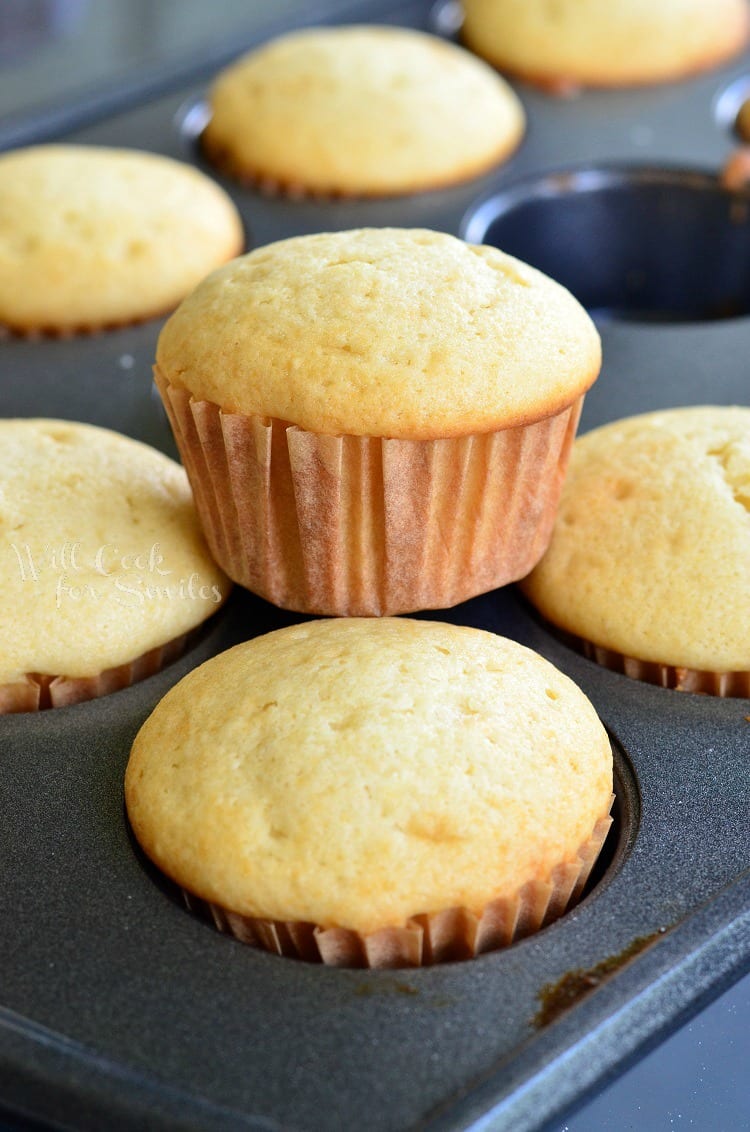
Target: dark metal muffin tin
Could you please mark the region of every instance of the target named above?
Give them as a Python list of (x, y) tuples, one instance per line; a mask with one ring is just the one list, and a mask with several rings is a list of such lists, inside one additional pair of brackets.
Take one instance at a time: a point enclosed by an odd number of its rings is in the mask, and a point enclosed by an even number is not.
[[(579, 907), (549, 928), (501, 953), (431, 969), (385, 973), (329, 970), (252, 951), (190, 915), (132, 844), (123, 810), (122, 779), (131, 739), (160, 696), (192, 666), (231, 643), (295, 620), (250, 595), (238, 593), (187, 656), (144, 683), (87, 705), (0, 720), (0, 902), (0, 1098), (11, 1109), (78, 1130), (336, 1129), (537, 1129), (722, 990), (750, 965), (750, 701), (709, 699), (646, 686), (601, 669), (570, 651), (538, 622), (511, 586), (435, 616), (504, 633), (536, 648), (574, 678), (591, 698), (614, 738), (618, 776), (617, 822), (595, 887)], [(623, 318), (602, 317), (605, 369), (586, 401), (582, 429), (641, 410), (697, 403), (749, 403), (750, 307), (748, 202), (721, 195), (711, 175), (731, 151), (731, 107), (750, 72), (747, 55), (724, 71), (681, 84), (558, 100), (521, 86), (530, 124), (522, 149), (505, 168), (457, 189), (386, 201), (334, 203), (277, 201), (224, 182), (243, 214), (249, 246), (298, 233), (373, 225), (425, 226), (495, 238), (565, 279), (595, 307), (615, 308)], [(0, 410), (4, 416), (48, 415), (89, 421), (130, 434), (175, 454), (166, 420), (152, 391), (150, 371), (158, 322), (87, 338), (2, 342)], [(187, 84), (179, 92), (129, 105), (88, 125), (64, 134), (65, 112), (57, 114), (58, 136), (70, 141), (140, 147), (199, 162), (193, 135), (205, 86)], [(426, 4), (396, 10), (360, 5), (336, 18), (432, 26)], [(33, 122), (0, 143), (48, 139)]]

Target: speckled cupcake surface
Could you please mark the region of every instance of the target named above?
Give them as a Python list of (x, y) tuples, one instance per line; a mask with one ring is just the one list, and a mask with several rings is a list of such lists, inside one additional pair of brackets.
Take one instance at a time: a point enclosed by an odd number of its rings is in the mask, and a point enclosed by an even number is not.
[(96, 681), (105, 671), (120, 669), (184, 636), (219, 608), (230, 586), (208, 553), (197, 520), (187, 479), (181, 466), (147, 446), (104, 429), (65, 421), (8, 420), (0, 422), (0, 567), (4, 599), (0, 623), (0, 710), (27, 710), (39, 705), (39, 688), (47, 689), (51, 681), (81, 683), (64, 702), (97, 694)]
[(229, 411), (273, 417), (321, 433), (427, 440), (524, 425), (553, 415), (582, 395), (597, 377), (601, 359), (599, 338), (589, 317), (568, 291), (541, 273), (492, 247), (470, 245), (449, 235), (427, 230), (366, 229), (298, 237), (259, 248), (210, 275), (167, 321), (158, 342), (157, 365), (164, 378), (177, 380), (196, 398), (217, 403)]
[(208, 272), (243, 250), (243, 233), (237, 210), (222, 189), (197, 170), (168, 158), (139, 151), (49, 144), (0, 155), (0, 324), (20, 333), (73, 333), (139, 321), (170, 311)]
[(737, 407), (694, 407), (647, 414), (618, 421), (585, 435), (576, 442), (551, 544), (544, 559), (523, 585), (528, 596), (549, 620), (599, 651), (604, 664), (630, 658), (632, 674), (655, 680), (661, 665), (666, 683), (700, 691), (715, 691), (710, 674), (726, 674), (727, 694), (750, 695), (750, 409)]
[(400, 28), (365, 26), (307, 30), (289, 34), (242, 58), (219, 77), (210, 94), (211, 118), (203, 136), (204, 149), (221, 167), (240, 178), (256, 180), (279, 191), (363, 196), (413, 192), (455, 183), (479, 175), (508, 156), (518, 146), (524, 130), (524, 110), (511, 88), (487, 66), (456, 46), (426, 34)]
[(467, 46), (502, 69), (541, 83), (602, 86), (623, 86), (674, 80), (718, 65), (740, 51), (747, 40), (750, 23), (750, 11), (745, 0), (593, 0), (480, 0), (464, 0), (463, 39)]
[(189, 892), (231, 913), (264, 921), (314, 924), (324, 932), (339, 929), (363, 935), (406, 928), (413, 917), (458, 909), (477, 918), (493, 901), (514, 899), (525, 886), (544, 885), (549, 899), (558, 866), (579, 868), (578, 851), (609, 812), (613, 765), (608, 738), (591, 705), (571, 681), (532, 651), (483, 631), (435, 623), (387, 619), (313, 622), (285, 629), (239, 646), (201, 666), (167, 695), (136, 738), (125, 779), (128, 813), (138, 840), (155, 863)]

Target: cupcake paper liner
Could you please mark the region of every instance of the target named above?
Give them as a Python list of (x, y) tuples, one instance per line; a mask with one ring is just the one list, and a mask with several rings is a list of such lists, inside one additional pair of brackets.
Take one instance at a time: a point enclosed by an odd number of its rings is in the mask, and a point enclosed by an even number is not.
[(0, 340), (7, 338), (16, 338), (28, 341), (36, 341), (48, 339), (63, 341), (80, 337), (85, 338), (97, 337), (112, 332), (139, 326), (147, 322), (162, 318), (174, 310), (176, 303), (166, 307), (161, 307), (157, 310), (145, 312), (136, 316), (120, 319), (109, 319), (102, 321), (88, 321), (67, 325), (59, 325), (54, 323), (44, 323), (24, 325), (0, 321)]
[(353, 190), (332, 186), (314, 186), (300, 181), (286, 180), (250, 168), (234, 155), (227, 146), (208, 137), (203, 133), (198, 143), (201, 155), (215, 171), (247, 189), (258, 192), (265, 197), (287, 200), (291, 202), (314, 201), (321, 203), (383, 200), (453, 187), (478, 178), (505, 161), (515, 152), (518, 143), (497, 153), (492, 160), (466, 172), (457, 170), (450, 176), (387, 188)]
[(152, 649), (130, 662), (107, 669), (96, 675), (88, 677), (72, 677), (30, 673), (21, 681), (0, 685), (0, 714), (31, 712), (66, 706), (96, 698), (127, 687), (154, 674), (183, 654), (193, 636), (192, 631), (175, 638), (164, 645)]
[(403, 927), (392, 927), (366, 934), (338, 927), (322, 928), (310, 923), (273, 921), (243, 916), (202, 900), (183, 890), (186, 903), (191, 911), (208, 914), (219, 930), (253, 946), (284, 956), (340, 967), (397, 968), (425, 966), (438, 963), (473, 958), (480, 954), (502, 948), (541, 929), (558, 918), (578, 902), (612, 824), (609, 811), (597, 821), (590, 838), (582, 844), (574, 860), (556, 865), (547, 881), (530, 881), (513, 896), (493, 901), (479, 912), (458, 908), (411, 917)]
[(750, 671), (716, 672), (641, 660), (627, 656), (614, 650), (594, 644), (581, 638), (566, 636), (566, 640), (587, 657), (606, 668), (637, 680), (674, 690), (705, 694), (725, 698), (750, 698)]
[(198, 144), (203, 157), (220, 175), (228, 177), (243, 187), (256, 191), (267, 197), (278, 198), (296, 202), (307, 200), (313, 200), (325, 203), (338, 200), (351, 201), (360, 199), (392, 196), (401, 194), (383, 192), (367, 194), (332, 188), (325, 189), (308, 186), (300, 182), (286, 181), (250, 169), (241, 161), (235, 158), (227, 146), (212, 140), (203, 133)]
[(563, 479), (581, 408), (582, 397), (556, 415), (525, 426), (484, 434), (428, 441), (316, 434), (279, 420), (226, 412), (210, 401), (195, 400), (188, 391), (166, 380), (157, 367), (155, 374), (194, 493), (198, 511), (213, 556), (232, 579), (282, 608), (325, 615), (376, 616), (447, 607), (522, 577), (534, 567), (549, 543)]

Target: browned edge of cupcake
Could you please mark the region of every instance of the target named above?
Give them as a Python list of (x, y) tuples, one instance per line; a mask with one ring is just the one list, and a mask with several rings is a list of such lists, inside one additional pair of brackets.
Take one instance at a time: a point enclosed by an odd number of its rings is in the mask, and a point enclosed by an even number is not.
[(579, 902), (594, 865), (599, 857), (613, 821), (609, 813), (615, 798), (612, 794), (607, 812), (597, 821), (590, 837), (580, 847), (574, 860), (556, 866), (548, 880), (527, 882), (514, 896), (493, 901), (478, 913), (460, 907), (411, 917), (403, 927), (387, 928), (367, 934), (336, 927), (322, 928), (310, 923), (269, 920), (239, 915), (182, 890), (188, 909), (209, 917), (220, 931), (254, 947), (281, 955), (330, 966), (381, 969), (416, 967), (467, 959), (506, 947), (552, 923)]
[(750, 671), (735, 671), (719, 672), (695, 669), (652, 661), (643, 661), (567, 633), (561, 634), (566, 644), (607, 669), (627, 676), (639, 681), (682, 692), (691, 692), (725, 698), (750, 698)]
[(0, 714), (26, 713), (67, 706), (97, 698), (128, 687), (158, 672), (184, 654), (204, 626), (200, 626), (150, 650), (131, 661), (105, 670), (93, 676), (75, 677), (30, 673), (21, 681), (0, 685)]

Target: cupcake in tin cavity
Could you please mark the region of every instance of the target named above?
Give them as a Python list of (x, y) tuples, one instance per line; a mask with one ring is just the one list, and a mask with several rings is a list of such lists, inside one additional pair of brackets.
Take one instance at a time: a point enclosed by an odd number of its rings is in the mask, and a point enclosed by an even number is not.
[(265, 190), (292, 195), (375, 196), (414, 192), (449, 185), (475, 177), (507, 158), (517, 148), (524, 131), (524, 110), (511, 88), (490, 68), (456, 46), (420, 32), (394, 27), (360, 26), (304, 30), (288, 34), (243, 57), (219, 76), (209, 95), (211, 117), (201, 141), (208, 158), (237, 179), (258, 183)]
[(692, 407), (647, 414), (617, 421), (577, 439), (551, 544), (541, 563), (521, 585), (529, 599), (549, 621), (571, 636), (574, 644), (597, 662), (638, 679), (675, 689), (727, 696), (750, 696), (750, 409), (738, 407)]
[(624, 86), (672, 81), (717, 66), (740, 51), (747, 41), (750, 24), (750, 10), (745, 0), (542, 0), (464, 0), (463, 40), (467, 46), (501, 69), (550, 87)]
[(154, 672), (183, 651), (188, 634), (221, 606), (230, 584), (212, 560), (203, 540), (184, 470), (157, 451), (118, 434), (92, 426), (52, 420), (0, 420), (0, 573), (4, 607), (0, 620), (0, 713), (31, 711), (75, 703), (122, 688)]
[(525, 575), (539, 559), (548, 541), (583, 395), (600, 371), (600, 342), (590, 318), (570, 294), (545, 276), (491, 247), (473, 247), (450, 236), (425, 230), (369, 229), (294, 238), (258, 249), (208, 277), (169, 319), (159, 338), (155, 371), (212, 551), (231, 578), (280, 606), (306, 612), (342, 615), (378, 615), (449, 606)]
[(238, 212), (225, 192), (199, 171), (168, 158), (143, 152), (82, 146), (50, 145), (12, 151), (0, 157), (0, 324), (19, 334), (71, 334), (142, 321), (171, 311), (204, 275), (243, 250), (244, 238)]
[(243, 644), (203, 664), (168, 693), (142, 728), (133, 744), (124, 787), (133, 832), (148, 856), (199, 905), (208, 904), (218, 927), (250, 943), (279, 953), (340, 966), (399, 967), (465, 958), (506, 945), (554, 920), (578, 899), (610, 825), (612, 758), (608, 738), (589, 701), (570, 680), (531, 650), (484, 631), (423, 621), (384, 619), (320, 621), (294, 626)]

